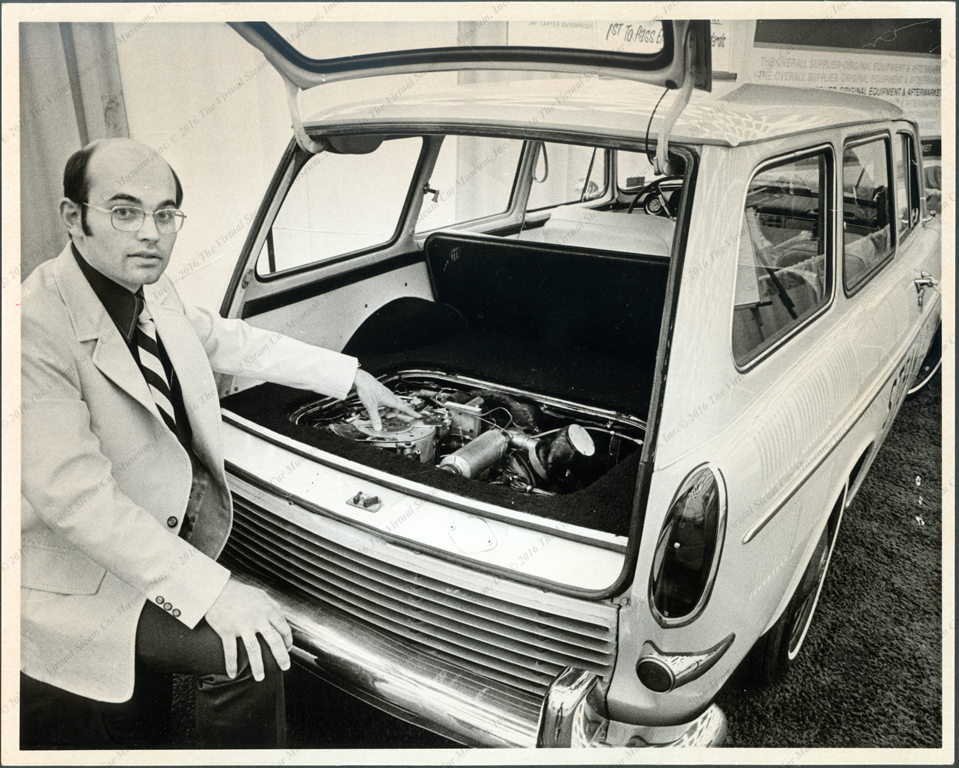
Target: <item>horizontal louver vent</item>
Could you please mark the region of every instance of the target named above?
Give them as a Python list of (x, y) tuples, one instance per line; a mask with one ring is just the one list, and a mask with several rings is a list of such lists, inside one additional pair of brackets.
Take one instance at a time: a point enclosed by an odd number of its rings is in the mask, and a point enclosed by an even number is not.
[(339, 544), (244, 499), (234, 496), (234, 528), (222, 558), (229, 566), (274, 583), (280, 581), (317, 600), (319, 610), (325, 603), (373, 627), (421, 645), (424, 654), (438, 657), (490, 679), (538, 696), (543, 695), (550, 682), (567, 666), (578, 667), (608, 679), (614, 662), (615, 612), (610, 610), (607, 621), (580, 612), (574, 617), (559, 604), (552, 611), (546, 601), (538, 607), (523, 606), (486, 593), (455, 586)]

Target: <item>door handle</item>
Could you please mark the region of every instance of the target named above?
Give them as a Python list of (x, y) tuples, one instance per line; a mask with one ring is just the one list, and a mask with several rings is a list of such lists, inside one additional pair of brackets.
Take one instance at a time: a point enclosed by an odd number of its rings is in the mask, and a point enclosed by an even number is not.
[(914, 283), (919, 294), (926, 288), (932, 287), (933, 288), (937, 288), (940, 282), (927, 273), (922, 272), (920, 277), (915, 279)]
[(939, 281), (926, 272), (921, 272), (921, 276), (913, 281), (916, 288), (918, 296), (918, 304), (920, 308), (922, 308), (924, 291), (927, 288), (938, 288)]

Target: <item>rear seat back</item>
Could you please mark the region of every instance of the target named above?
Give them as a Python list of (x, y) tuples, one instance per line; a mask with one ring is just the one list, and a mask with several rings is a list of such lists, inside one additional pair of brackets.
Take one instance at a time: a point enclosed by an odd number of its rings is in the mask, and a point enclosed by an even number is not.
[(427, 239), (425, 248), (436, 300), (459, 310), (471, 328), (532, 339), (548, 350), (583, 349), (619, 357), (655, 356), (665, 295), (669, 261), (664, 257), (620, 254), (478, 235), (436, 233)]
[(649, 215), (641, 210), (630, 214), (620, 211), (602, 211), (581, 207), (562, 207), (555, 209), (543, 226), (523, 233), (521, 239), (568, 246), (577, 246), (629, 253), (666, 257), (670, 255), (675, 226), (675, 222), (668, 218)]

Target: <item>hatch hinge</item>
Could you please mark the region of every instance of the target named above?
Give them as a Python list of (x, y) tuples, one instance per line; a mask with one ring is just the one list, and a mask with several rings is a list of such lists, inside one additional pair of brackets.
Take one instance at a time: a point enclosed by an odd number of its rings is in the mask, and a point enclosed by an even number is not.
[(696, 37), (688, 30), (686, 38), (685, 76), (678, 96), (671, 106), (665, 117), (657, 139), (657, 145), (654, 167), (656, 175), (673, 175), (677, 174), (677, 169), (671, 167), (668, 158), (668, 144), (671, 131), (676, 122), (690, 100), (695, 82), (694, 62), (697, 54), (696, 45)]
[(292, 127), (298, 144), (303, 150), (312, 154), (318, 154), (326, 150), (328, 146), (324, 140), (316, 141), (309, 136), (306, 132), (301, 119), (298, 96), (300, 91), (299, 87), (283, 76), (284, 83), (286, 88), (288, 105), (292, 121)]

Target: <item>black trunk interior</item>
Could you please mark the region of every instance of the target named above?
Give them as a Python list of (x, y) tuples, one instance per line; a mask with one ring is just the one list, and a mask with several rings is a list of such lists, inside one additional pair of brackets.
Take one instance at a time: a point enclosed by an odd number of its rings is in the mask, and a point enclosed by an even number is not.
[[(343, 351), (358, 357), (363, 367), (377, 376), (417, 368), (462, 375), (645, 419), (649, 408), (668, 267), (667, 260), (468, 235), (434, 235), (427, 241), (426, 251), (436, 302), (408, 297), (396, 299), (374, 312), (357, 330)], [(331, 432), (293, 424), (289, 414), (321, 396), (272, 384), (264, 384), (226, 398), (222, 406), (270, 430), (344, 458), (433, 487), (509, 509), (619, 535), (627, 534), (640, 453), (638, 449), (584, 490), (557, 496), (524, 495), (506, 488), (460, 477), (374, 447), (344, 439)]]

